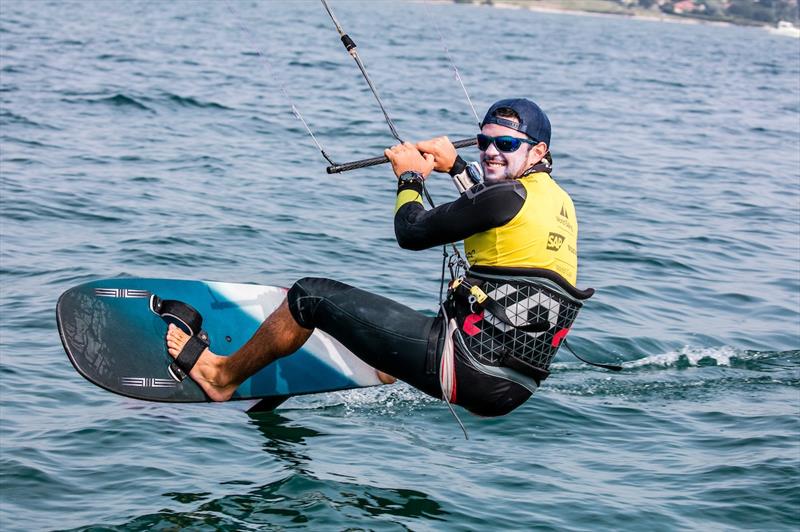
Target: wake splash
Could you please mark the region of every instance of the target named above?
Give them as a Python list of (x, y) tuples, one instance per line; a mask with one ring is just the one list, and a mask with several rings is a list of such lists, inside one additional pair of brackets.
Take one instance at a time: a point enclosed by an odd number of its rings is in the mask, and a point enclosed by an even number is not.
[(753, 357), (748, 352), (729, 346), (706, 348), (685, 346), (679, 350), (656, 355), (652, 355), (636, 360), (623, 363), (623, 369), (647, 367), (659, 367), (666, 368), (675, 367), (679, 368), (709, 366), (731, 366), (732, 360)]
[(561, 363), (551, 366), (555, 371), (542, 387), (546, 390), (568, 395), (624, 398), (642, 400), (671, 400), (678, 399), (705, 400), (724, 390), (728, 392), (745, 388), (752, 391), (754, 386), (774, 386), (800, 388), (800, 350), (778, 351), (752, 351), (730, 346), (710, 347), (686, 346), (678, 350), (649, 356), (623, 363), (623, 370), (618, 373), (611, 373), (578, 363)]
[(345, 416), (360, 414), (365, 412), (391, 415), (404, 414), (439, 404), (439, 402), (399, 380), (396, 384), (339, 391), (293, 398), (286, 402), (284, 407), (294, 409), (332, 409), (343, 408)]
[[(680, 369), (710, 367), (717, 366), (721, 367), (755, 369), (778, 366), (789, 367), (800, 367), (800, 350), (780, 351), (759, 351), (747, 350), (731, 346), (709, 347), (685, 346), (678, 350), (646, 356), (642, 358), (621, 363), (623, 370), (623, 374), (632, 370), (657, 369)], [(551, 365), (551, 371), (567, 372), (604, 371), (579, 362), (559, 362)]]

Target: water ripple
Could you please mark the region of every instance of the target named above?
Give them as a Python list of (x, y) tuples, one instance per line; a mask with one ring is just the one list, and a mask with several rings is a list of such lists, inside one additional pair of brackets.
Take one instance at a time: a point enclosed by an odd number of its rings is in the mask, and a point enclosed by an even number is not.
[[(412, 253), (396, 248), (392, 224), (393, 182), (387, 166), (333, 176), (283, 94), (282, 84), (328, 153), (338, 161), (379, 155), (392, 140), (370, 93), (341, 46), (324, 8), (307, 3), (227, 3), (178, 0), (156, 8), (142, 0), (107, 5), (80, 1), (3, 3), (0, 103), (0, 444), (0, 525), (5, 530), (285, 529), (456, 530), (796, 529), (800, 382), (800, 172), (800, 106), (796, 42), (753, 28), (719, 27), (509, 10), (473, 5), (398, 3), (337, 2), (337, 16), (358, 39), (360, 52), (403, 138), (472, 136), (476, 124), (430, 21), (456, 21), (454, 28), (504, 28), (497, 39), (475, 39), (474, 31), (449, 31), (445, 38), (480, 114), (494, 100), (519, 94), (535, 98), (553, 120), (554, 177), (573, 196), (581, 220), (579, 285), (598, 288), (569, 336), (573, 349), (592, 360), (624, 365), (619, 375), (585, 365), (561, 351), (551, 375), (532, 399), (508, 417), (484, 420), (457, 409), (471, 436), (465, 441), (445, 405), (403, 384), (291, 399), (273, 414), (245, 414), (243, 405), (178, 405), (142, 403), (107, 393), (80, 378), (63, 354), (53, 316), (55, 301), (67, 287), (101, 277), (198, 278), (287, 286), (303, 275), (338, 278), (433, 314), (439, 286), (440, 249)], [(427, 181), (438, 204), (455, 196), (448, 178), (435, 174)], [(509, 36), (548, 52), (532, 55)]]

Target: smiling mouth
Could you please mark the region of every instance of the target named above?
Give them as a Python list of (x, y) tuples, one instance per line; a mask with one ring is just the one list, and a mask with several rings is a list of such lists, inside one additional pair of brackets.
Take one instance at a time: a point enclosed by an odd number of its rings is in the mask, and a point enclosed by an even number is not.
[(502, 168), (506, 166), (506, 163), (502, 161), (493, 161), (485, 160), (484, 162), (487, 168), (490, 169), (498, 169)]

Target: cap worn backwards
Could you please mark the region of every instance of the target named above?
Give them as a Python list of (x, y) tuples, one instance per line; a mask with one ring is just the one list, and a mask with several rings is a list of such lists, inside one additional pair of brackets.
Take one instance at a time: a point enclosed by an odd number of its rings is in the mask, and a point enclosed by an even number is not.
[[(551, 126), (549, 119), (539, 106), (530, 100), (523, 98), (501, 100), (492, 105), (486, 114), (482, 122), (481, 127), (487, 124), (498, 124), (524, 133), (536, 141), (546, 143), (550, 148)], [(520, 124), (506, 118), (494, 116), (496, 111), (501, 108), (509, 108), (515, 111), (520, 117)]]

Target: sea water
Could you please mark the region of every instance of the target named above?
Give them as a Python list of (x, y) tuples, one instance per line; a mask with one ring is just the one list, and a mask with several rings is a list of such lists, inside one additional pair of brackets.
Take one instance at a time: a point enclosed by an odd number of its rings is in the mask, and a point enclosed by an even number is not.
[[(503, 419), (481, 419), (457, 408), (471, 437), (466, 441), (446, 407), (403, 384), (292, 399), (272, 414), (247, 414), (231, 405), (171, 405), (135, 401), (100, 390), (75, 373), (60, 345), (53, 312), (58, 295), (74, 284), (123, 275), (288, 285), (304, 275), (328, 276), (382, 294), (425, 312), (436, 312), (441, 249), (413, 252), (398, 249), (393, 234), (394, 179), (387, 165), (329, 177), (319, 151), (290, 108), (295, 104), (331, 158), (339, 162), (379, 155), (393, 142), (382, 115), (319, 2), (3, 1), (0, 5), (0, 268), (0, 527), (4, 530), (346, 530), (797, 530), (800, 520), (800, 42), (754, 28), (708, 26), (447, 4), (336, 1), (331, 4), (359, 51), (403, 139), (471, 137), (478, 128), (439, 38), (440, 31), (480, 114), (497, 99), (524, 95), (537, 101), (551, 117), (555, 179), (573, 196), (580, 221), (579, 286), (597, 288), (571, 332), (571, 345), (584, 356), (626, 367), (619, 375), (588, 367), (562, 351), (539, 393)], [(438, 204), (456, 197), (448, 176), (433, 175), (429, 187)]]

